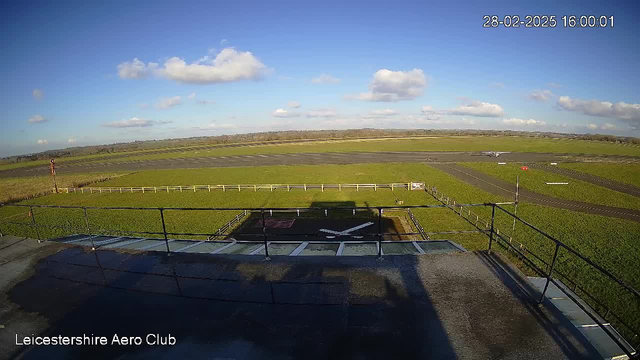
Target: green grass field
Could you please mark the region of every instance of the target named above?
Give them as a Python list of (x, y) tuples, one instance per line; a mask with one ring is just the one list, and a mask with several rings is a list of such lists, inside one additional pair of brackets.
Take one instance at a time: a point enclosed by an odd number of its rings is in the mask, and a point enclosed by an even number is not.
[[(391, 151), (483, 151), (492, 150), (526, 152), (537, 152), (583, 154), (619, 155), (640, 156), (640, 147), (598, 141), (586, 140), (539, 138), (514, 136), (436, 136), (403, 139), (393, 138), (365, 139), (330, 140), (307, 143), (292, 143), (268, 145), (251, 145), (255, 143), (246, 143), (244, 147), (224, 148), (224, 144), (218, 144), (204, 147), (200, 145), (139, 150), (115, 153), (65, 157), (57, 159), (58, 163), (81, 160), (88, 162), (102, 162), (111, 157), (127, 155), (108, 160), (112, 162), (120, 162), (174, 158), (202, 157), (263, 154), (349, 152), (363, 151), (368, 152)], [(0, 164), (0, 170), (5, 170), (31, 166), (48, 164), (48, 159), (8, 164)], [(159, 150), (176, 150), (171, 152), (156, 154), (149, 154)]]
[(538, 152), (583, 154), (599, 154), (640, 156), (640, 147), (626, 146), (616, 144), (581, 140), (516, 137), (484, 136), (462, 137), (441, 137), (410, 139), (378, 139), (335, 141), (291, 144), (254, 146), (231, 148), (214, 148), (207, 150), (187, 150), (177, 152), (134, 156), (115, 159), (112, 162), (119, 162), (176, 158), (205, 157), (262, 154), (309, 153), (349, 152), (416, 151), (484, 151), (494, 149), (503, 151)]
[[(4, 178), (0, 180), (0, 203), (12, 202), (32, 198), (54, 192), (53, 180), (51, 176), (34, 176), (32, 177)], [(125, 175), (121, 173), (92, 173), (88, 174), (64, 175), (57, 176), (56, 180), (59, 188), (78, 186), (99, 182), (116, 177)]]
[[(516, 185), (516, 176), (519, 174), (520, 186), (531, 191), (563, 199), (579, 201), (602, 205), (633, 209), (640, 209), (640, 202), (637, 197), (612, 190), (583, 181), (565, 176), (531, 168), (526, 171), (520, 170), (521, 164), (509, 163), (505, 165), (499, 165), (495, 163), (460, 163), (460, 165), (476, 170)], [(568, 185), (547, 185), (546, 182), (568, 182)]]
[(594, 175), (628, 184), (634, 185), (640, 187), (640, 164), (635, 163), (631, 164), (611, 163), (562, 163), (557, 166)]
[[(418, 164), (365, 164), (361, 165), (285, 166), (243, 168), (145, 171), (103, 182), (101, 186), (124, 186), (235, 183), (356, 183), (423, 181), (462, 203), (475, 203), (508, 200), (487, 193), (426, 165)], [(291, 192), (281, 191), (173, 192), (169, 193), (65, 194), (50, 195), (31, 200), (23, 203), (87, 206), (179, 207), (307, 207), (312, 205), (331, 206), (393, 206), (399, 198), (406, 204), (439, 204), (430, 195), (419, 191), (395, 190), (364, 191), (310, 190), (292, 190)], [(522, 203), (517, 210), (519, 215), (590, 258), (636, 288), (640, 288), (640, 268), (637, 264), (637, 255), (640, 251), (640, 223)], [(640, 327), (640, 305), (574, 256), (563, 250), (559, 256), (558, 270), (583, 284), (588, 292), (594, 294), (617, 314), (623, 314), (635, 327)], [(158, 210), (88, 210), (92, 233), (102, 232), (115, 234), (122, 231), (139, 232), (162, 232)], [(199, 211), (167, 211), (165, 215), (168, 232), (193, 232), (212, 233), (234, 216), (236, 211)], [(519, 224), (513, 233), (511, 219), (498, 211), (496, 226), (503, 234), (513, 237), (513, 243), (523, 245), (549, 263), (555, 246), (550, 241)], [(36, 209), (33, 214), (39, 223), (77, 229), (41, 229), (41, 236), (50, 236), (81, 232), (86, 232), (82, 210)], [(472, 226), (449, 209), (421, 210), (413, 211), (426, 231), (471, 230)], [(468, 235), (445, 235), (432, 238), (455, 240), (469, 250), (487, 249), (488, 239), (483, 234)], [(24, 208), (0, 208), (1, 217), (14, 222), (28, 223), (32, 220)], [(0, 231), (35, 237), (35, 233), (27, 227), (0, 223)], [(488, 219), (490, 215), (490, 208), (473, 208), (473, 211)]]

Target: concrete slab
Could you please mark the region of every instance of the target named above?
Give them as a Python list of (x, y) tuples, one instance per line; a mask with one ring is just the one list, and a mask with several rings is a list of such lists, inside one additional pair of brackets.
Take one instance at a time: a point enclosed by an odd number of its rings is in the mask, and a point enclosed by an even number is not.
[(385, 255), (415, 255), (419, 254), (418, 250), (415, 247), (411, 242), (396, 242), (392, 243), (382, 243), (382, 249)]
[(378, 252), (376, 243), (365, 243), (359, 244), (349, 243), (345, 243), (343, 251), (341, 256), (363, 256), (367, 255), (372, 256), (377, 255)]
[(191, 248), (184, 250), (184, 252), (189, 253), (204, 253), (208, 254), (220, 248), (225, 245), (226, 245), (226, 243), (214, 242), (205, 242), (201, 244)]
[(340, 245), (338, 243), (332, 244), (324, 243), (322, 244), (310, 244), (306, 246), (299, 256), (336, 256), (337, 252)]

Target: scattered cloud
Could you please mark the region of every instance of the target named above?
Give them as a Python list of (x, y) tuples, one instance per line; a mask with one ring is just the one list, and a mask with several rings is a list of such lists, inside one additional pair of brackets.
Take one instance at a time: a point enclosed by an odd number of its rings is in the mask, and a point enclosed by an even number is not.
[(585, 126), (589, 129), (592, 129), (593, 130), (598, 128), (599, 127), (595, 124), (588, 124)]
[(118, 76), (123, 79), (143, 79), (148, 77), (158, 67), (157, 63), (150, 63), (146, 66), (143, 62), (136, 58), (135, 58), (130, 62), (123, 62), (117, 66)]
[(44, 139), (45, 140), (37, 140), (37, 144), (44, 145), (48, 144), (48, 140)]
[(239, 126), (235, 124), (229, 123), (222, 123), (220, 124), (216, 123), (212, 123), (207, 125), (199, 127), (196, 129), (203, 130), (208, 130), (217, 131), (235, 129), (239, 128)]
[(220, 45), (222, 45), (228, 42), (227, 39), (223, 39), (220, 41)]
[(299, 108), (301, 106), (300, 102), (295, 101), (291, 101), (288, 103), (288, 107), (291, 108)]
[(528, 97), (533, 100), (541, 102), (544, 102), (548, 100), (553, 96), (553, 92), (549, 90), (535, 90), (529, 94)]
[(631, 104), (623, 102), (613, 103), (605, 101), (593, 100), (588, 100), (574, 99), (567, 96), (561, 96), (557, 102), (558, 107), (564, 110), (579, 112), (586, 115), (619, 119), (628, 122), (631, 126), (636, 127), (640, 126), (640, 104)]
[(322, 74), (314, 78), (312, 78), (311, 83), (318, 84), (336, 84), (340, 83), (340, 79), (327, 74)]
[(33, 116), (26, 121), (29, 123), (43, 123), (48, 121), (49, 120), (43, 117), (43, 116), (38, 114)]
[(283, 109), (279, 108), (281, 109), (276, 109), (272, 114), (273, 117), (285, 118), (298, 117), (300, 116), (300, 114), (295, 112), (291, 112), (285, 109)]
[(196, 100), (196, 103), (199, 105), (212, 105), (216, 103), (214, 100)]
[(423, 94), (427, 81), (422, 69), (414, 69), (410, 71), (393, 71), (385, 69), (381, 69), (374, 74), (373, 79), (369, 86), (370, 91), (368, 92), (355, 95), (348, 95), (344, 98), (351, 99), (367, 101), (394, 102), (404, 100), (412, 100)]
[(310, 111), (306, 113), (306, 117), (309, 118), (318, 118), (316, 117), (329, 118), (336, 117), (337, 115), (335, 110), (333, 109), (316, 109)]
[(370, 111), (370, 115), (377, 116), (389, 116), (396, 115), (396, 113), (394, 110), (390, 109), (379, 109), (375, 110)]
[(550, 82), (546, 84), (550, 87), (557, 88), (561, 88), (564, 86), (561, 84), (553, 82)]
[(613, 124), (607, 123), (606, 123), (602, 125), (601, 124), (600, 129), (605, 130), (612, 130), (617, 128), (617, 126)]
[(510, 119), (504, 119), (503, 118), (502, 123), (506, 125), (519, 126), (543, 126), (547, 124), (545, 123), (547, 122), (538, 120), (532, 119), (508, 118)]
[(193, 92), (186, 97), (189, 99), (194, 99), (196, 98), (196, 94), (197, 93)]
[(117, 66), (119, 77), (126, 79), (141, 79), (152, 75), (161, 76), (181, 83), (198, 84), (207, 84), (224, 83), (245, 80), (258, 80), (265, 76), (268, 71), (267, 67), (250, 52), (240, 52), (233, 48), (225, 48), (212, 59), (206, 56), (191, 64), (187, 64), (185, 60), (178, 57), (170, 57), (161, 67), (156, 63), (145, 64), (136, 58), (130, 62), (124, 62)]
[(505, 84), (501, 82), (492, 82), (494, 83), (490, 83), (489, 86), (495, 88), (504, 88), (505, 86)]
[(159, 109), (168, 109), (181, 104), (181, 97), (179, 96), (175, 96), (173, 97), (160, 99), (158, 103), (156, 103), (155, 107)]
[(34, 89), (32, 92), (32, 96), (37, 100), (39, 101), (40, 100), (44, 97), (44, 93), (43, 90), (39, 89)]
[(172, 121), (156, 121), (134, 117), (127, 120), (116, 121), (104, 124), (103, 126), (108, 127), (117, 128), (146, 127), (150, 127), (156, 125), (160, 125), (169, 123)]
[(70, 144), (75, 144), (76, 142), (76, 138), (74, 137), (70, 138), (69, 138), (67, 142)]
[(142, 109), (145, 109), (149, 107), (149, 104), (147, 103), (140, 103), (142, 104), (138, 104), (138, 107)]
[(449, 113), (453, 115), (462, 115), (482, 117), (499, 117), (503, 116), (504, 112), (503, 108), (499, 105), (474, 100), (450, 110)]

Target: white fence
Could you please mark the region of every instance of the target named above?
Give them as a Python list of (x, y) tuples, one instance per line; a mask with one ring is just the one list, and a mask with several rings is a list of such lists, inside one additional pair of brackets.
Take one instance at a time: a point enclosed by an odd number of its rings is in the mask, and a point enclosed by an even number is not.
[(355, 189), (356, 191), (370, 189), (376, 191), (380, 189), (401, 190), (425, 190), (424, 182), (411, 182), (409, 183), (368, 184), (250, 184), (222, 185), (199, 185), (177, 186), (130, 187), (83, 187), (59, 188), (59, 192), (66, 193), (131, 193), (136, 192), (147, 193), (170, 192), (225, 191), (251, 191), (266, 190), (270, 191), (313, 190), (337, 189), (339, 191), (346, 189)]

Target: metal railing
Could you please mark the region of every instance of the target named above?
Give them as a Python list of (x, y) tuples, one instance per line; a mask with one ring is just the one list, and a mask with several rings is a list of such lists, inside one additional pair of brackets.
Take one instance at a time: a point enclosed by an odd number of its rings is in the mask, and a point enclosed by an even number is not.
[[(635, 342), (638, 338), (639, 331), (623, 320), (621, 316), (608, 308), (605, 314), (600, 313), (590, 304), (588, 308), (581, 303), (575, 294), (570, 291), (556, 275), (568, 278), (567, 274), (561, 273), (556, 267), (560, 249), (580, 260), (601, 274), (613, 284), (619, 287), (636, 302), (640, 304), (640, 292), (616, 276), (611, 272), (569, 246), (507, 210), (501, 205), (513, 203), (491, 203), (459, 204), (435, 190), (436, 189), (424, 189), (444, 202), (440, 205), (379, 206), (373, 207), (321, 207), (299, 208), (201, 208), (187, 207), (183, 208), (169, 207), (162, 208), (130, 207), (105, 207), (49, 205), (5, 204), (0, 207), (21, 207), (29, 209), (30, 222), (22, 223), (9, 222), (35, 229), (37, 240), (43, 239), (40, 229), (47, 228), (79, 229), (76, 227), (38, 224), (33, 208), (70, 209), (82, 210), (85, 224), (80, 228), (92, 237), (91, 242), (94, 249), (93, 237), (110, 232), (156, 235), (162, 236), (168, 253), (172, 252), (169, 246), (169, 236), (221, 236), (229, 234), (212, 233), (167, 232), (165, 211), (245, 211), (259, 215), (262, 226), (261, 231), (256, 233), (243, 233), (244, 236), (260, 238), (264, 244), (265, 258), (269, 259), (269, 243), (278, 241), (269, 240), (270, 236), (287, 236), (297, 238), (318, 235), (310, 233), (273, 234), (269, 232), (266, 223), (266, 217), (282, 212), (295, 213), (315, 211), (326, 215), (330, 212), (364, 212), (377, 218), (377, 231), (372, 233), (362, 233), (358, 235), (374, 238), (369, 242), (377, 242), (377, 257), (383, 257), (382, 244), (385, 236), (412, 235), (426, 236), (422, 226), (417, 227), (419, 232), (401, 233), (394, 232), (390, 233), (383, 232), (382, 223), (384, 210), (402, 210), (448, 208), (476, 227), (475, 233), (485, 233), (488, 237), (488, 251), (491, 252), (494, 242), (517, 255), (535, 272), (546, 279), (545, 285), (537, 301), (541, 303), (545, 301), (545, 295), (550, 283), (554, 284), (587, 313), (598, 326), (602, 328), (621, 349), (631, 358), (637, 358), (637, 353), (632, 349), (639, 346)], [(91, 229), (87, 210), (118, 210), (159, 212), (162, 231), (125, 231), (98, 229)], [(554, 247), (553, 257), (549, 263), (533, 251), (512, 245), (512, 238), (500, 233), (496, 226), (496, 210), (539, 234)], [(601, 319), (611, 318), (628, 329), (626, 339), (622, 341)], [(470, 210), (475, 207), (482, 208), (491, 208), (491, 219), (484, 219)], [(596, 300), (597, 296), (589, 294), (590, 299)], [(545, 264), (544, 270), (535, 263)], [(301, 243), (306, 240), (287, 240)], [(632, 345), (631, 349), (624, 342), (625, 340)], [(340, 240), (346, 242), (363, 242), (361, 241)], [(444, 233), (464, 233), (468, 231)], [(410, 218), (415, 219), (412, 212)], [(574, 289), (580, 286), (576, 283)]]
[(409, 183), (362, 184), (252, 184), (218, 185), (179, 185), (157, 186), (140, 186), (134, 187), (130, 186), (112, 187), (77, 187), (59, 188), (57, 192), (66, 193), (132, 193), (136, 192), (145, 193), (172, 192), (221, 191), (251, 191), (266, 190), (270, 191), (313, 190), (337, 189), (341, 191), (344, 189), (354, 189), (358, 191), (362, 189), (372, 189), (376, 191), (380, 189), (401, 190), (423, 190), (425, 184), (409, 182)]
[(233, 228), (235, 224), (239, 224), (242, 219), (246, 217), (249, 212), (250, 211), (244, 210), (243, 210), (223, 226), (216, 231), (214, 235), (208, 237), (207, 240), (215, 240), (220, 237), (226, 236), (229, 230)]

